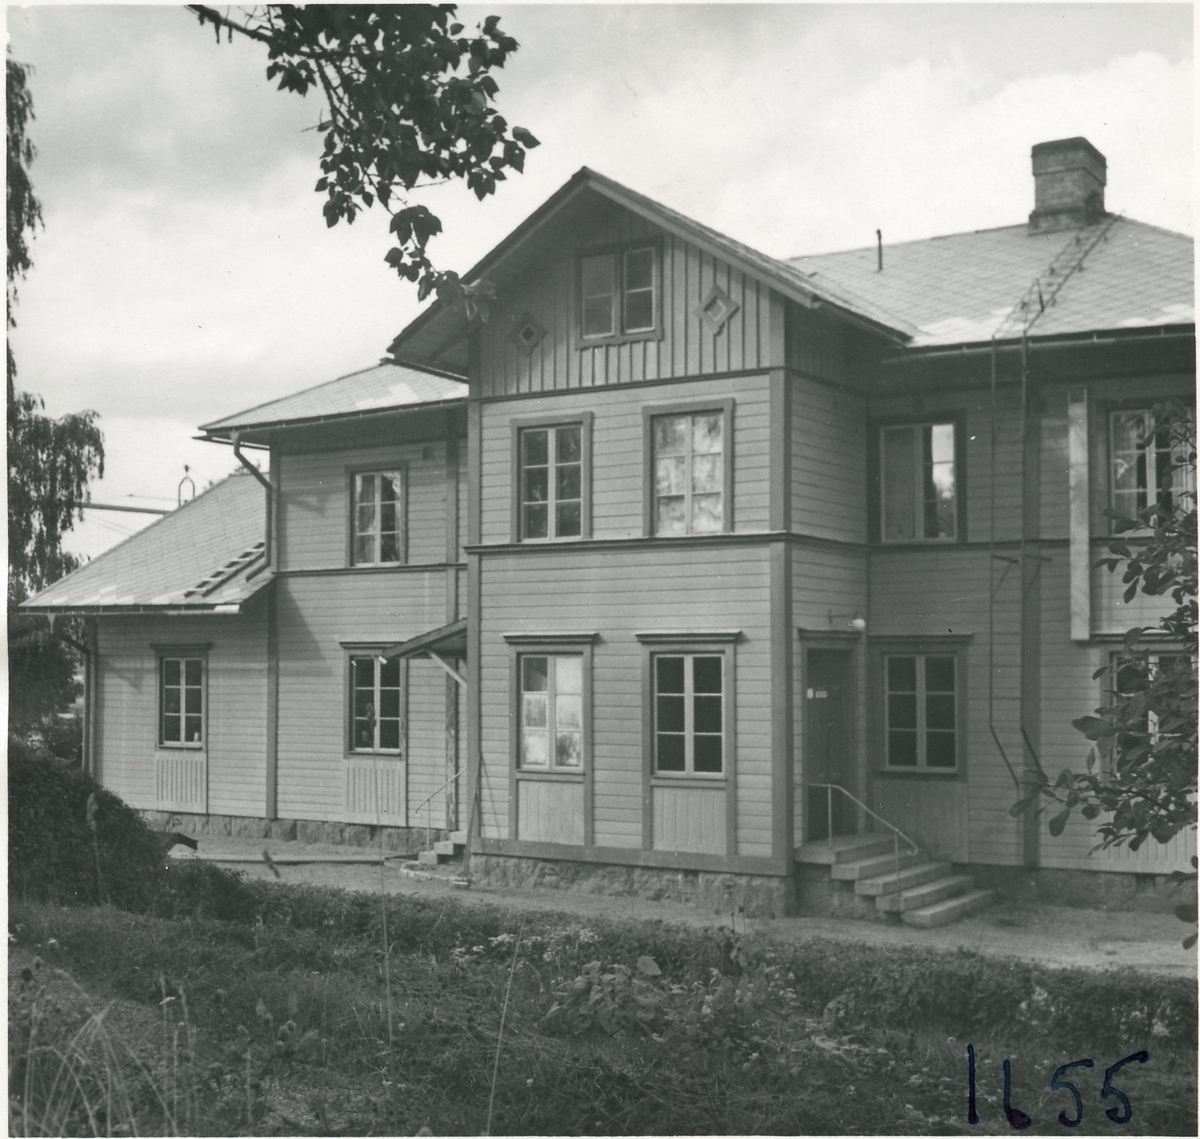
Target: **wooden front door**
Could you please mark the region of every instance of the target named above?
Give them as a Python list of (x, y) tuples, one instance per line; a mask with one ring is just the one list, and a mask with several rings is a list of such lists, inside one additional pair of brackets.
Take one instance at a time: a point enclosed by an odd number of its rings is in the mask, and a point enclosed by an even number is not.
[(852, 651), (844, 649), (808, 648), (806, 655), (805, 690), (805, 736), (804, 773), (807, 786), (806, 841), (819, 841), (833, 835), (855, 834), (857, 829), (857, 807), (842, 794), (813, 784), (836, 784), (857, 795), (851, 729), (853, 707), (852, 670)]

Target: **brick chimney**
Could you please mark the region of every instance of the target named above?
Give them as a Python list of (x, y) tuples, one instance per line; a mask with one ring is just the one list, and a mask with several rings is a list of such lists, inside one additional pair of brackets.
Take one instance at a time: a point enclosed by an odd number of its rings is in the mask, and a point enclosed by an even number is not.
[(1030, 232), (1042, 232), (1081, 227), (1095, 222), (1105, 215), (1104, 190), (1106, 183), (1106, 161), (1104, 156), (1082, 136), (1036, 144), (1032, 148), (1032, 167), (1035, 183), (1035, 208), (1029, 216)]

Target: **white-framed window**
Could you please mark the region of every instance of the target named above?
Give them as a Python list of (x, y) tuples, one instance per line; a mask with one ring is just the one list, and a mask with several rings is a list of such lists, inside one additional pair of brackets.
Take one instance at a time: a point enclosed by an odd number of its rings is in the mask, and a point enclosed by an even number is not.
[(958, 486), (956, 425), (952, 420), (884, 426), (880, 428), (880, 531), (883, 542), (922, 541), (952, 541), (958, 538)]
[(176, 655), (165, 653), (159, 656), (159, 745), (165, 747), (198, 748), (204, 746), (205, 718), (206, 659), (201, 655)]
[(404, 727), (402, 669), (400, 659), (384, 660), (374, 655), (351, 655), (350, 660), (350, 751), (399, 754), (402, 749)]
[(697, 652), (664, 652), (651, 655), (653, 698), (653, 770), (655, 775), (723, 775), (726, 770), (726, 700), (725, 655), (721, 653)]
[(1152, 504), (1160, 503), (1168, 508), (1181, 492), (1195, 493), (1195, 467), (1189, 463), (1187, 453), (1177, 441), (1173, 444), (1167, 427), (1158, 428), (1150, 409), (1112, 410), (1109, 415), (1110, 503), (1114, 511), (1132, 519)]
[(353, 565), (394, 565), (402, 563), (404, 547), (404, 483), (402, 470), (395, 469), (383, 471), (355, 472), (352, 478), (351, 560)]
[(585, 458), (584, 449), (584, 424), (577, 422), (547, 426), (520, 427), (518, 436), (519, 472), (518, 524), (520, 541), (545, 540), (582, 537), (584, 530)]
[(650, 417), (650, 473), (653, 481), (650, 532), (656, 536), (720, 533), (729, 529), (730, 465), (730, 412), (727, 406), (700, 410), (682, 409), (665, 410)]
[(952, 653), (887, 652), (883, 655), (885, 765), (892, 769), (952, 771), (958, 767), (960, 756), (960, 688), (957, 656)]
[(644, 245), (621, 250), (604, 251), (582, 256), (579, 263), (581, 337), (584, 342), (616, 337), (653, 335), (659, 328), (659, 261), (657, 245)]
[(584, 656), (580, 654), (523, 653), (518, 655), (520, 732), (518, 762), (520, 769), (580, 771), (584, 765), (585, 747), (584, 691)]

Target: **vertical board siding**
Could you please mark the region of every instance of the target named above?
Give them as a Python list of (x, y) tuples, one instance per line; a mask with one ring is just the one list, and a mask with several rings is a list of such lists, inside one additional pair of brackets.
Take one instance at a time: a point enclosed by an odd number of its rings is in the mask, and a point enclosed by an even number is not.
[(481, 560), (482, 590), (488, 601), (481, 614), (480, 684), (482, 775), (481, 811), (485, 836), (508, 838), (509, 768), (511, 762), (510, 651), (504, 633), (568, 631), (597, 632), (592, 669), (592, 782), (595, 845), (640, 848), (642, 832), (643, 725), (642, 690), (644, 650), (633, 634), (638, 631), (740, 629), (743, 635), (734, 648), (738, 854), (770, 857), (772, 825), (769, 565), (767, 548), (707, 548), (701, 554), (663, 541), (661, 550), (540, 551), (537, 555), (491, 555)]
[(155, 761), (156, 789), (156, 807), (161, 810), (169, 810), (203, 814), (207, 812), (207, 759), (203, 751), (171, 751), (164, 749), (157, 753)]
[(608, 392), (601, 398), (587, 392), (542, 400), (484, 404), (482, 432), (482, 540), (486, 545), (512, 541), (512, 420), (553, 414), (567, 419), (584, 411), (592, 411), (592, 536), (598, 539), (640, 536), (643, 532), (644, 458), (643, 407), (734, 399), (732, 457), (734, 477), (733, 520), (735, 532), (764, 531), (769, 525), (768, 501), (770, 420), (769, 384), (766, 376), (745, 376), (715, 381), (699, 381), (683, 385)]
[(345, 821), (354, 823), (389, 826), (404, 826), (407, 820), (405, 762), (391, 757), (350, 757), (345, 762)]
[[(528, 276), (503, 294), (482, 334), (480, 394), (485, 398), (607, 386), (765, 367), (762, 313), (768, 306), (768, 288), (702, 250), (631, 215), (611, 211), (609, 223), (566, 239), (543, 263), (538, 274)], [(642, 239), (658, 241), (661, 254), (661, 337), (578, 348), (575, 308), (577, 248)], [(739, 308), (715, 333), (698, 313), (714, 284), (724, 290)], [(520, 346), (512, 334), (527, 313), (547, 331), (539, 344), (529, 351)]]
[(844, 326), (816, 316), (795, 304), (788, 304), (785, 322), (785, 357), (787, 366), (798, 373), (837, 382), (843, 381), (847, 375)]
[(708, 788), (655, 786), (652, 790), (654, 849), (659, 850), (722, 855), (726, 853), (726, 793), (724, 788)]
[(790, 378), (792, 413), (791, 450), (792, 484), (792, 529), (807, 534), (855, 542), (867, 540), (867, 429), (864, 399), (800, 377)]
[(517, 783), (517, 838), (523, 840), (582, 845), (584, 841), (584, 807), (583, 784), (579, 782), (523, 780)]
[[(347, 655), (341, 640), (383, 645), (405, 640), (445, 623), (445, 572), (391, 574), (383, 572), (352, 577), (284, 577), (276, 581), (279, 655), (278, 807), (281, 818), (341, 820), (345, 802)], [(444, 755), (442, 736), (444, 716), (440, 686), (432, 703), (423, 699), (419, 669), (442, 671), (430, 662), (409, 666), (410, 685), (415, 674), (418, 698), (409, 714), (408, 737), (424, 729), (413, 721), (414, 715), (434, 718), (427, 731), (436, 739), (436, 753), (424, 745), (409, 750), (415, 778), (424, 765), (440, 771)]]
[(279, 569), (335, 569), (349, 564), (351, 470), (385, 469), (393, 465), (403, 465), (406, 471), (406, 559), (409, 564), (445, 562), (447, 490), (445, 440), (423, 443), (409, 443), (366, 448), (279, 454)]
[[(197, 810), (179, 805), (178, 791), (192, 804), (205, 797), (198, 788), (196, 764), (206, 765), (206, 811), (261, 818), (265, 810), (266, 732), (266, 608), (259, 598), (241, 616), (100, 618), (97, 623), (98, 661), (96, 681), (102, 743), (97, 772), (101, 783), (138, 809)], [(158, 698), (157, 657), (154, 645), (207, 645), (205, 748), (200, 753), (158, 748)]]

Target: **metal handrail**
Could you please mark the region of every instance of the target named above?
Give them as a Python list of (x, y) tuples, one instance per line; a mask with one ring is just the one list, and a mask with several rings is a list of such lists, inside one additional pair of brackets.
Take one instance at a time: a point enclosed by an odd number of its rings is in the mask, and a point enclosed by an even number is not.
[(460, 768), (457, 772), (431, 793), (414, 808), (413, 813), (418, 814), (422, 807), (426, 807), (427, 819), (427, 836), (426, 840), (427, 846), (431, 846), (431, 801), (462, 775), (464, 769)]
[(843, 787), (837, 784), (823, 783), (811, 783), (807, 785), (812, 788), (824, 788), (827, 792), (827, 816), (828, 838), (832, 847), (833, 836), (832, 813), (832, 791), (839, 791), (874, 819), (890, 829), (893, 833), (894, 872), (899, 875), (899, 839), (903, 838), (909, 849), (909, 854), (914, 855), (919, 853), (919, 846), (896, 826), (881, 816)]

